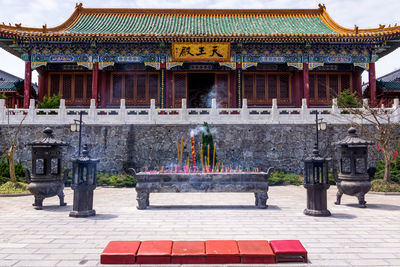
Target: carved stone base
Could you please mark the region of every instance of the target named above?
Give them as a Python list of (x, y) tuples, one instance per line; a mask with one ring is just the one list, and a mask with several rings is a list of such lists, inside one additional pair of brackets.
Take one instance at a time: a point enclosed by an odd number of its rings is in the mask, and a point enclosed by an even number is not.
[(94, 216), (96, 215), (96, 211), (94, 210), (88, 210), (86, 211), (71, 211), (69, 215), (71, 217), (87, 217)]
[(306, 215), (313, 216), (317, 216), (324, 217), (331, 216), (331, 215), (330, 211), (326, 209), (327, 210), (311, 210), (306, 208), (303, 213)]

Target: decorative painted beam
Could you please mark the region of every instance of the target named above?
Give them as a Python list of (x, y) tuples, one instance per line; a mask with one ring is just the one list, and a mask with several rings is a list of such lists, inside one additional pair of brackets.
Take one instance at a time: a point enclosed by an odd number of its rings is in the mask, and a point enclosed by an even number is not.
[(174, 67), (178, 66), (182, 66), (183, 64), (183, 62), (166, 62), (166, 69), (169, 70)]
[(258, 63), (259, 62), (242, 62), (242, 69), (244, 70), (254, 66), (257, 67)]
[(47, 64), (47, 62), (31, 62), (31, 69), (33, 70), (42, 66), (46, 66)]
[(221, 66), (224, 66), (230, 68), (230, 69), (235, 70), (236, 68), (236, 62), (219, 62), (220, 67)]
[(287, 65), (293, 67), (297, 68), (299, 70), (303, 70), (303, 63), (299, 62), (301, 63), (295, 62), (287, 62)]
[(318, 62), (311, 62), (309, 63), (308, 64), (308, 69), (311, 70), (312, 70), (318, 67), (324, 66), (324, 63)]
[(99, 62), (99, 70), (103, 70), (105, 68), (109, 66), (114, 66), (115, 62)]
[(82, 66), (88, 69), (88, 70), (92, 70), (93, 68), (93, 62), (77, 62), (78, 67), (79, 66)]
[(366, 70), (369, 70), (369, 63), (353, 63), (355, 67), (360, 67)]
[(160, 70), (160, 67), (161, 63), (159, 62), (144, 62), (144, 65), (147, 66), (151, 67), (157, 70)]

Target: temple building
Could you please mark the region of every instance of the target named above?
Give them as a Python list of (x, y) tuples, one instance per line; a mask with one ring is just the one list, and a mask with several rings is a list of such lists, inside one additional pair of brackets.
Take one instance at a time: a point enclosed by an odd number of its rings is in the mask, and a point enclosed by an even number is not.
[(309, 106), (331, 106), (331, 100), (342, 90), (349, 89), (361, 96), (361, 73), (366, 70), (369, 74), (371, 103), (376, 104), (375, 62), (397, 48), (400, 43), (400, 26), (390, 27), (383, 25), (373, 29), (345, 28), (334, 22), (328, 14), (323, 4), (316, 9), (279, 9), (264, 10), (206, 9), (106, 9), (84, 8), (78, 3), (71, 17), (57, 27), (32, 28), (21, 25), (0, 25), (0, 46), (25, 61), (25, 78), (24, 107), (28, 107), (31, 96), (30, 86), (32, 69), (39, 72), (39, 100), (46, 96), (61, 94), (68, 106), (88, 106), (94, 98), (98, 107), (111, 107), (120, 105), (120, 99), (125, 99), (127, 106), (145, 107), (150, 105), (150, 99), (156, 99), (156, 106), (162, 108), (181, 107), (182, 99), (187, 99), (188, 108), (209, 107), (211, 98), (216, 98), (220, 107), (240, 108), (245, 97), (249, 106), (269, 107), (276, 98), (278, 106), (300, 107), (302, 98), (306, 99)]
[[(377, 103), (381, 105), (387, 106), (391, 106), (395, 98), (400, 98), (400, 70), (396, 70), (392, 72), (382, 76), (376, 79), (376, 89)], [(362, 85), (363, 93), (363, 97), (370, 98), (370, 92), (369, 83), (367, 83)]]

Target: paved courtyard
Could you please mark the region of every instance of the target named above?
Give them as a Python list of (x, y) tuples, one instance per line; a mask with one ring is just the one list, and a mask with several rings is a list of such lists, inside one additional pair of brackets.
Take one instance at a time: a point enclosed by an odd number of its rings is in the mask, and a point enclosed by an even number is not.
[[(176, 194), (168, 193), (151, 195), (150, 200), (152, 206), (146, 210), (136, 210), (135, 189), (98, 188), (95, 192), (94, 205), (98, 215), (90, 218), (72, 218), (68, 217), (72, 202), (73, 191), (65, 189), (67, 207), (58, 207), (58, 197), (44, 200), (45, 210), (37, 211), (32, 208), (33, 196), (0, 198), (0, 266), (99, 266), (99, 254), (110, 240), (156, 240), (169, 239), (173, 240), (244, 239), (299, 239), (309, 252), (309, 264), (315, 266), (344, 266), (353, 265), (376, 266), (384, 265), (393, 266), (400, 266), (400, 194), (395, 196), (371, 194), (366, 195), (368, 208), (364, 209), (357, 208), (355, 197), (343, 196), (341, 206), (334, 205), (336, 189), (332, 187), (328, 193), (328, 207), (332, 214), (331, 217), (321, 218), (305, 216), (302, 212), (306, 204), (305, 189), (300, 186), (280, 186), (269, 188), (269, 209), (263, 210), (257, 209), (253, 206), (254, 198), (253, 194), (243, 193), (194, 193)], [(291, 263), (273, 266), (305, 266), (305, 264)]]

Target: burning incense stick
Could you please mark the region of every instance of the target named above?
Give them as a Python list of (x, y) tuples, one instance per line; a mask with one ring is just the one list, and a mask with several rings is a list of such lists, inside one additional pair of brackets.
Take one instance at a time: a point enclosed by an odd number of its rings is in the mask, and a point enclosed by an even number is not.
[(191, 136), (191, 144), (192, 160), (193, 168), (197, 167), (196, 166), (195, 157), (195, 149), (194, 140), (194, 136)]
[(210, 146), (208, 143), (207, 148), (207, 167), (211, 166), (210, 165), (210, 159), (209, 161), (210, 157)]
[(201, 162), (202, 172), (204, 171), (203, 157), (203, 153), (201, 143), (199, 143), (199, 147), (200, 157)]
[(213, 152), (213, 160), (212, 165), (213, 163), (212, 168), (214, 171), (215, 161), (216, 147), (216, 143), (214, 143)]
[(180, 168), (182, 168), (183, 162), (183, 138), (181, 138), (181, 145), (180, 150), (181, 148), (180, 155)]

